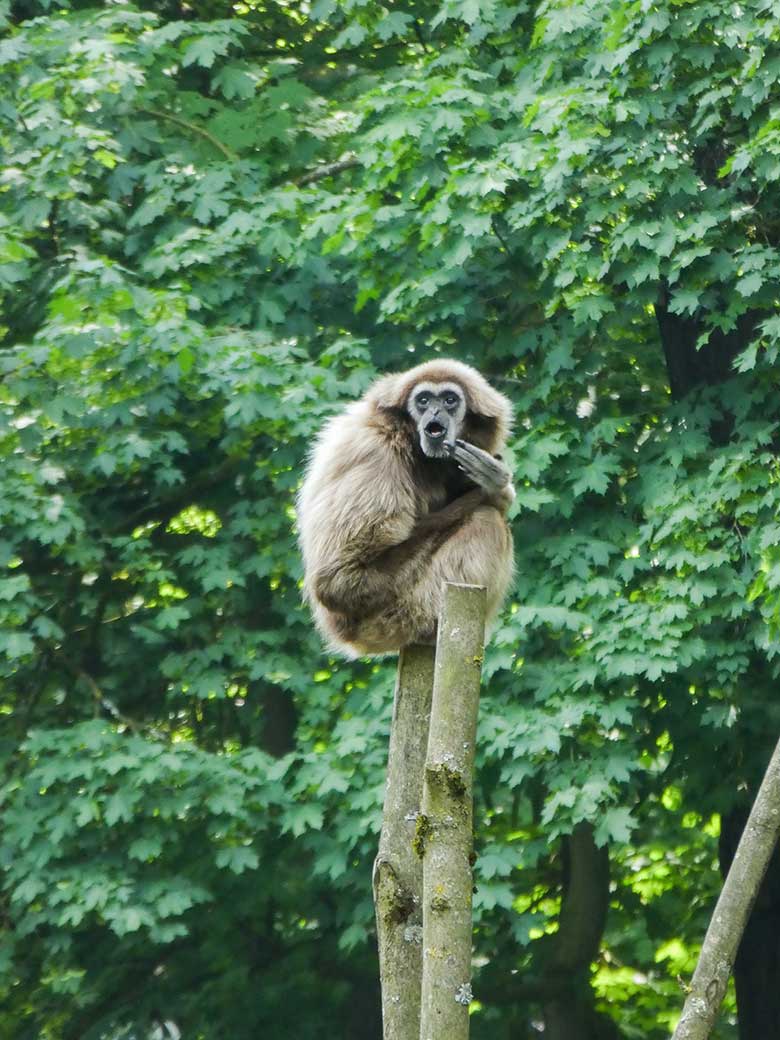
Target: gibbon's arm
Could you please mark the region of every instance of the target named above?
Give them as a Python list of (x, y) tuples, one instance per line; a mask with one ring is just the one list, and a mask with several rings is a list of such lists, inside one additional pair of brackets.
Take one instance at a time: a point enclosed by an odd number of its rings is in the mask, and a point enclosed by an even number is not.
[(457, 440), (451, 455), (459, 462), (459, 468), (480, 486), (464, 493), (438, 511), (425, 515), (417, 521), (411, 533), (405, 540), (378, 553), (371, 563), (378, 571), (402, 574), (405, 567), (415, 568), (428, 562), (433, 554), (480, 505), (492, 505), (504, 516), (515, 497), (510, 471), (502, 461), (468, 442)]
[(372, 563), (379, 571), (391, 571), (395, 574), (399, 573), (406, 563), (427, 562), (433, 554), (472, 513), (478, 507), (486, 502), (486, 494), (478, 488), (465, 493), (437, 511), (423, 516), (416, 524), (410, 536), (402, 542), (380, 552)]
[[(314, 595), (328, 609), (348, 615), (369, 618), (398, 600), (398, 589), (407, 587), (418, 580), (433, 554), (458, 526), (487, 500), (482, 489), (473, 489), (441, 509), (414, 522), (410, 512), (405, 516), (397, 514), (383, 517), (373, 513), (362, 518), (364, 522), (359, 529), (348, 531), (335, 552), (316, 569), (313, 582)], [(407, 534), (398, 541), (400, 530), (405, 527)]]

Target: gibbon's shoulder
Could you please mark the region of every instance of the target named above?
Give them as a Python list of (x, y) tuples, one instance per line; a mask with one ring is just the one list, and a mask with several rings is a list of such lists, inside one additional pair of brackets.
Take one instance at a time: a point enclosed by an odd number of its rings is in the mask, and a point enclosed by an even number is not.
[(320, 431), (312, 454), (313, 458), (319, 457), (338, 458), (349, 466), (373, 459), (378, 454), (397, 451), (404, 455), (408, 454), (410, 437), (408, 418), (395, 412), (379, 407), (373, 397), (367, 396), (349, 404), (344, 410), (328, 420)]

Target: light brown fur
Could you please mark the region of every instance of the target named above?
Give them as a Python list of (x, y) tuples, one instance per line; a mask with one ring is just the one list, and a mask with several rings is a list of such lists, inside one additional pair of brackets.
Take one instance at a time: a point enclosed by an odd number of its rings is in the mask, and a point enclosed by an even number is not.
[(351, 656), (395, 652), (408, 643), (434, 639), (444, 579), (487, 586), (489, 619), (497, 612), (511, 579), (513, 556), (511, 534), (504, 515), (512, 494), (490, 496), (464, 479), (452, 461), (426, 458), (418, 448), (415, 427), (405, 409), (411, 389), (421, 381), (458, 383), (468, 403), (462, 438), (495, 455), (503, 449), (511, 421), (511, 405), (476, 370), (457, 361), (436, 360), (376, 381), (365, 396), (327, 424), (317, 441), (298, 501), (298, 516), (305, 571), (304, 589), (318, 627), (330, 647)]

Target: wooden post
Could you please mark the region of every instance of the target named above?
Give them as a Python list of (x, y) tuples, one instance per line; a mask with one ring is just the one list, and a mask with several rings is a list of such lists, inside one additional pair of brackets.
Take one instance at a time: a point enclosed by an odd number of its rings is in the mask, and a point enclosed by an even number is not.
[(434, 665), (434, 648), (430, 646), (410, 646), (403, 650), (399, 658), (388, 760), (386, 788), (379, 851), (375, 862), (373, 879), (382, 993), (383, 1040), (419, 1040), (422, 961), (422, 863), (412, 847), (419, 813), (429, 724)]
[(483, 587), (447, 583), (438, 627), (433, 696), (423, 790), (422, 813), (418, 820), (415, 847), (423, 859), (423, 957), (420, 1040), (468, 1040), (471, 991), (473, 819), (473, 773), (479, 692), (484, 646), (486, 595)]
[(710, 922), (682, 1014), (671, 1040), (707, 1040), (717, 1017), (747, 920), (780, 833), (780, 741), (771, 757), (759, 790), (745, 826)]

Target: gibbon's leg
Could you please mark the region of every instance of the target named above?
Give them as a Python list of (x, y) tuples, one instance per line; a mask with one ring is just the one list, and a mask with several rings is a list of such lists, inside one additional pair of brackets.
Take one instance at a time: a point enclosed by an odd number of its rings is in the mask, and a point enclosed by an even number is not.
[(437, 549), (415, 583), (398, 592), (397, 601), (374, 617), (360, 622), (350, 634), (349, 641), (358, 653), (378, 653), (395, 651), (412, 642), (430, 642), (435, 638), (436, 622), (441, 606), (442, 584), (446, 580), (487, 586), (487, 616), (489, 620), (495, 615), (505, 595), (512, 576), (513, 548), (510, 530), (501, 512), (493, 506), (484, 505), (477, 508)]
[(424, 584), (429, 587), (422, 592), (434, 599), (433, 618), (437, 617), (440, 610), (442, 585), (445, 580), (485, 586), (487, 590), (487, 620), (492, 620), (504, 599), (513, 574), (513, 544), (510, 529), (502, 513), (492, 505), (484, 505), (473, 513), (472, 517), (453, 533), (435, 554)]

